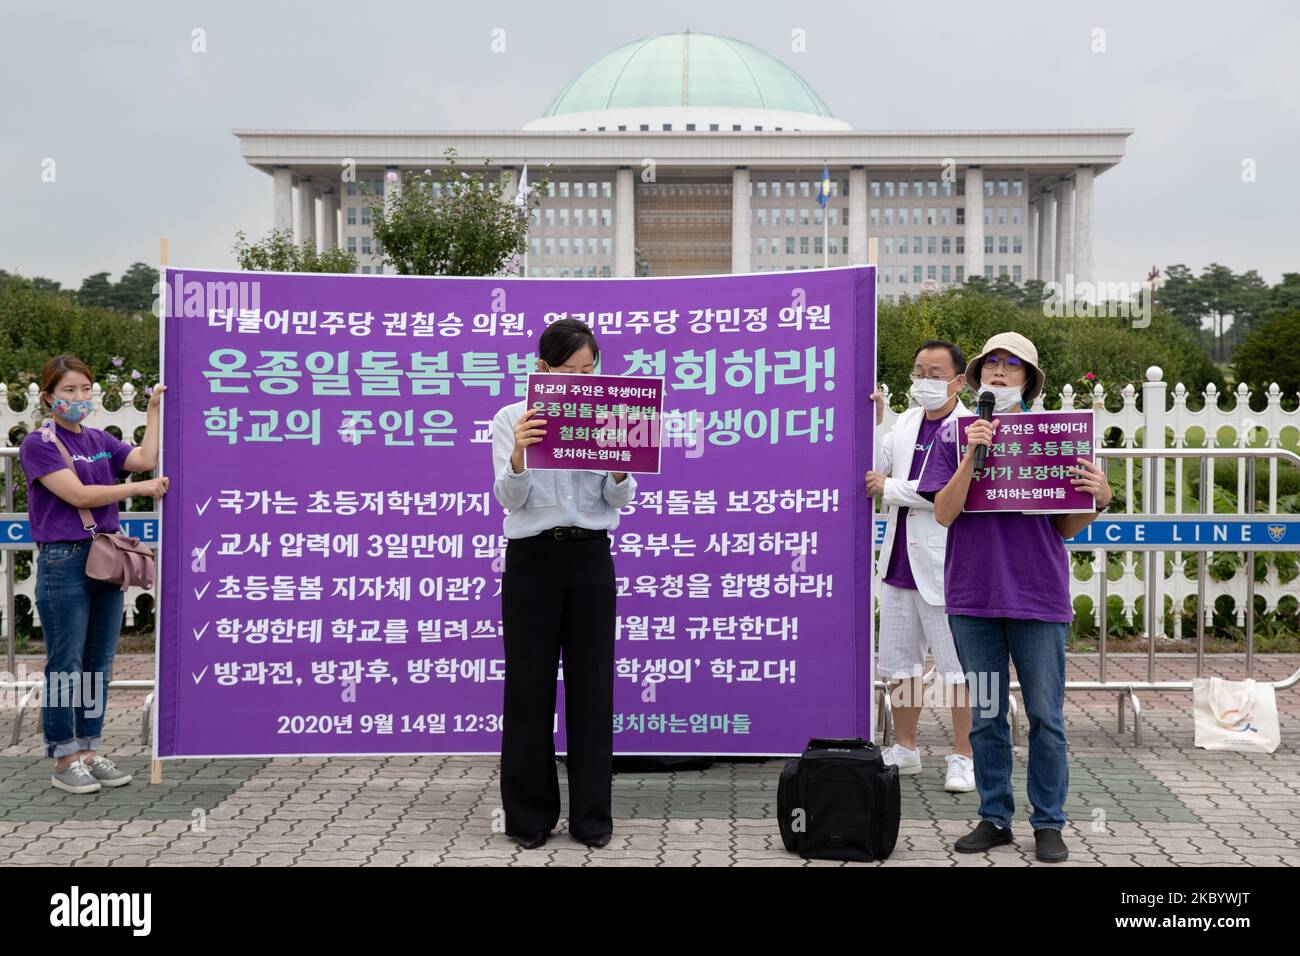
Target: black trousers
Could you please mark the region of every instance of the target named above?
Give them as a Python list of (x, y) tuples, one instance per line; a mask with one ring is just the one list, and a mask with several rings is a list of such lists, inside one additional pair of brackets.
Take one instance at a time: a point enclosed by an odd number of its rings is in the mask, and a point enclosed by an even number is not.
[(507, 834), (519, 836), (550, 830), (559, 822), (560, 796), (553, 737), (559, 656), (563, 653), (570, 833), (582, 840), (612, 831), (613, 688), (616, 587), (608, 537), (579, 541), (556, 541), (551, 538), (511, 539), (507, 546), (502, 587), (505, 668), (501, 768), (501, 788)]

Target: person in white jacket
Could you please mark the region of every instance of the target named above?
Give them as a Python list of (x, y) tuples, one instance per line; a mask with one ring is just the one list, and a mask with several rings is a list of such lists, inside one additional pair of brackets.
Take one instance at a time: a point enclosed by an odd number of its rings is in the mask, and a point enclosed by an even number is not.
[[(972, 414), (957, 398), (964, 384), (965, 357), (955, 344), (933, 339), (922, 344), (915, 354), (910, 392), (918, 404), (902, 414), (892, 429), (878, 439), (874, 469), (866, 474), (867, 493), (881, 497), (888, 513), (885, 537), (879, 554), (880, 610), (878, 669), (889, 683), (896, 743), (884, 751), (885, 762), (895, 764), (903, 776), (922, 772), (917, 736), (923, 693), (922, 674), (928, 652), (933, 653), (935, 684), (952, 710), (954, 744), (946, 764), (945, 791), (970, 793), (975, 786), (969, 735), (971, 717), (964, 676), (944, 608), (944, 564), (947, 530), (935, 520), (933, 503), (917, 493), (917, 485), (930, 444), (947, 418)], [(883, 396), (874, 392), (878, 426), (884, 420)]]

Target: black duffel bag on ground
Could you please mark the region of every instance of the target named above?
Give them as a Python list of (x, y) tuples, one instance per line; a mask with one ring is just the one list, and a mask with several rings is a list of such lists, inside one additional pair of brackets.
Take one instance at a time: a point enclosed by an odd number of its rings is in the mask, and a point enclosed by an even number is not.
[(781, 775), (778, 790), (778, 820), (784, 844), (789, 851), (808, 858), (866, 862), (888, 858), (896, 845), (901, 813), (900, 787), (897, 767), (885, 764), (879, 747), (860, 739), (811, 739), (801, 757), (788, 759)]

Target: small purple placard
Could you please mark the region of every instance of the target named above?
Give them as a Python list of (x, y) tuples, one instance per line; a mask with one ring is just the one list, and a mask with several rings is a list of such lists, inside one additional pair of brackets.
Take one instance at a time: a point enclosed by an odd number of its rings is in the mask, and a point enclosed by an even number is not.
[[(994, 415), (999, 421), (984, 467), (972, 479), (964, 507), (965, 511), (979, 512), (1000, 511), (1064, 513), (1094, 511), (1096, 506), (1092, 495), (1074, 488), (1068, 468), (1077, 465), (1079, 458), (1094, 460), (1094, 411), (1034, 412)], [(977, 417), (959, 417), (958, 461), (966, 454), (966, 431)]]
[(640, 474), (660, 474), (660, 431), (663, 412), (663, 378), (650, 376), (615, 376), (586, 374), (533, 373), (528, 376), (527, 402), (545, 422), (546, 436), (525, 450), (526, 469), (581, 469)]

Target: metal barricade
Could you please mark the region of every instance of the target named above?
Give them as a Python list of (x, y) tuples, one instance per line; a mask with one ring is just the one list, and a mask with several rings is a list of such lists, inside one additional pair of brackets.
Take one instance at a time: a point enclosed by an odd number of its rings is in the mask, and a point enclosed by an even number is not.
[[(1163, 577), (1164, 554), (1175, 551), (1197, 553), (1196, 651), (1196, 678), (1204, 677), (1204, 656), (1208, 553), (1234, 551), (1245, 554), (1246, 591), (1245, 628), (1246, 678), (1254, 678), (1255, 578), (1255, 550), (1217, 541), (1179, 541), (1176, 547), (1071, 540), (1066, 549), (1096, 551), (1095, 572), (1098, 582), (1098, 678), (1094, 681), (1065, 681), (1065, 692), (1115, 693), (1117, 697), (1117, 733), (1126, 733), (1126, 710), (1132, 714), (1134, 744), (1142, 745), (1142, 710), (1138, 692), (1166, 692), (1191, 691), (1194, 683), (1186, 680), (1156, 681), (1155, 639), (1164, 611), (1158, 583)], [(1097, 448), (1095, 453), (1099, 459), (1199, 459), (1200, 511), (1170, 515), (1156, 513), (1161, 520), (1266, 517), (1282, 524), (1300, 523), (1300, 516), (1255, 515), (1256, 462), (1262, 458), (1285, 461), (1300, 468), (1300, 455), (1285, 449), (1271, 448)], [(1147, 638), (1147, 672), (1145, 681), (1116, 681), (1107, 679), (1108, 554), (1116, 552), (1141, 551), (1146, 554), (1144, 580), (1146, 593), (1143, 630)], [(1246, 459), (1244, 510), (1233, 516), (1214, 512), (1212, 461), (1219, 459)], [(893, 731), (892, 704), (885, 681), (875, 680), (874, 696), (883, 745), (889, 743)], [(1013, 745), (1020, 746), (1020, 708), (1013, 693), (1021, 688), (1019, 681), (1011, 681), (1008, 705)], [(1275, 690), (1286, 690), (1300, 683), (1300, 667), (1287, 678), (1273, 683)], [(934, 678), (932, 670), (922, 677), (927, 686)], [(1158, 492), (1163, 500), (1163, 486)]]

